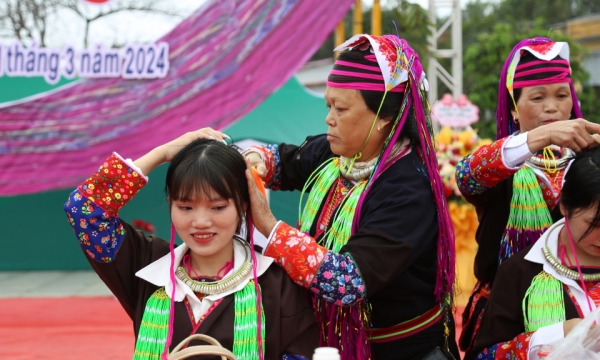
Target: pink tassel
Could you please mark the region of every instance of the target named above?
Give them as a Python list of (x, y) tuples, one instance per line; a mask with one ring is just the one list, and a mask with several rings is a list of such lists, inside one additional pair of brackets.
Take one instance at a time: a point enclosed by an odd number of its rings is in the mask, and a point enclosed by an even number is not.
[(256, 255), (254, 249), (254, 245), (253, 230), (254, 230), (251, 213), (249, 210), (247, 216), (249, 225), (248, 227), (250, 234), (249, 233), (250, 241), (250, 251), (252, 255), (253, 267), (253, 276), (256, 294), (257, 294), (257, 318), (258, 323), (257, 332), (257, 337), (259, 358), (264, 360), (263, 346), (262, 331), (261, 317), (262, 311), (262, 296), (259, 285), (258, 281), (257, 270), (257, 260)]
[(172, 342), (174, 317), (174, 308), (176, 289), (176, 284), (174, 266), (175, 261), (174, 246), (176, 234), (175, 226), (171, 223), (171, 235), (169, 247), (170, 247), (170, 256), (171, 260), (170, 267), (170, 278), (172, 286), (171, 299), (171, 303), (169, 311), (169, 318), (168, 333), (163, 353), (161, 357), (163, 360), (167, 360), (167, 357), (169, 352), (169, 348)]

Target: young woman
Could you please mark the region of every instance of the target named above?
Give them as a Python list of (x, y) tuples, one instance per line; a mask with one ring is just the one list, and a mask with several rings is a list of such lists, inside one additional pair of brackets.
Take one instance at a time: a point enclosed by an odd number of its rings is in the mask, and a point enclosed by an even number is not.
[(566, 173), (559, 207), (563, 218), (547, 229), (536, 243), (506, 261), (499, 268), (473, 350), (476, 359), (537, 359), (541, 345), (550, 345), (566, 336), (572, 328), (600, 304), (600, 148), (585, 151), (577, 156)]
[[(249, 206), (249, 197), (245, 173), (248, 169), (241, 154), (235, 149), (222, 143), (223, 133), (210, 129), (203, 129), (186, 135), (156, 148), (133, 163), (113, 153), (94, 174), (72, 193), (64, 208), (91, 265), (117, 298), (133, 321), (136, 340), (135, 359), (158, 359), (189, 335), (197, 333), (210, 335), (235, 354), (238, 359), (303, 359), (311, 356), (318, 342), (318, 329), (310, 303), (303, 289), (295, 285), (283, 270), (272, 264), (273, 260), (254, 252), (249, 243), (249, 236), (239, 237), (240, 233), (251, 234), (250, 220), (246, 216)], [(144, 235), (118, 217), (119, 210), (136, 195), (148, 181), (146, 175), (163, 162), (171, 162), (168, 169), (165, 189), (173, 226), (171, 243), (156, 237)], [(184, 243), (173, 249), (175, 230)]]
[[(518, 43), (507, 58), (500, 77), (496, 117), (497, 125), (497, 140), (493, 143), (482, 147), (459, 162), (456, 175), (459, 188), (465, 199), (476, 207), (480, 223), (476, 237), (479, 246), (475, 260), (475, 275), (478, 281), (463, 315), (463, 329), (460, 342), (461, 349), (468, 353), (472, 346), (499, 264), (536, 241), (544, 230), (561, 217), (558, 207), (563, 179), (568, 162), (563, 159), (595, 143), (589, 132), (600, 133), (600, 125), (583, 120), (571, 77), (568, 43), (555, 42), (547, 38), (524, 39)], [(518, 206), (523, 203), (529, 206)]]

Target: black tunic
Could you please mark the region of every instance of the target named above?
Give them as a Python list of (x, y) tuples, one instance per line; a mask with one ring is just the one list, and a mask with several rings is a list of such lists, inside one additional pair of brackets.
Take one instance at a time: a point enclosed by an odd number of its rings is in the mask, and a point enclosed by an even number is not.
[[(437, 304), (434, 294), (437, 273), (436, 260), (437, 253), (438, 217), (429, 179), (417, 152), (413, 149), (409, 154), (396, 161), (377, 179), (365, 200), (362, 210), (358, 233), (352, 236), (339, 253), (350, 253), (357, 264), (364, 281), (368, 300), (372, 306), (372, 328), (386, 328), (423, 315)], [(331, 152), (329, 144), (324, 135), (309, 137), (301, 147), (281, 143), (278, 148), (281, 159), (280, 185), (282, 190), (301, 190), (311, 173), (326, 160), (336, 156)], [(373, 343), (371, 347), (374, 359), (408, 359), (436, 346), (445, 347), (443, 324), (440, 322), (411, 337), (389, 343)], [(450, 350), (459, 358), (454, 336), (454, 326), (452, 318), (449, 325), (453, 332), (449, 337)], [(309, 234), (314, 237), (317, 220)]]
[[(476, 240), (479, 246), (475, 259), (474, 272), (477, 279), (483, 283), (493, 283), (498, 268), (500, 249), (500, 243), (509, 218), (510, 208), (510, 204), (513, 194), (513, 174), (501, 182), (479, 195), (465, 195), (466, 200), (476, 207), (479, 222), (479, 226), (476, 233)], [(551, 211), (552, 221), (553, 223), (562, 218), (559, 207), (557, 206)]]
[[(318, 343), (318, 327), (308, 298), (304, 290), (292, 282), (283, 270), (273, 264), (258, 278), (262, 291), (262, 300), (266, 324), (265, 359), (277, 360), (283, 352), (311, 357)], [(125, 230), (125, 237), (115, 259), (109, 263), (101, 263), (86, 257), (96, 272), (117, 298), (133, 322), (134, 332), (137, 338), (143, 314), (147, 300), (159, 287), (135, 276), (136, 272), (169, 253), (169, 243), (155, 236), (147, 236), (121, 220)], [(197, 333), (212, 336), (228, 349), (233, 349), (234, 307), (234, 293), (222, 298), (221, 302), (202, 322)], [(175, 302), (174, 332), (171, 349), (192, 333), (192, 324), (184, 302)], [(190, 345), (207, 344), (200, 341), (192, 341)], [(220, 357), (204, 357), (193, 357), (203, 359), (220, 359)]]
[[(518, 335), (525, 332), (522, 304), (523, 299), (535, 276), (542, 272), (544, 265), (526, 260), (525, 258), (533, 245), (529, 246), (503, 263), (500, 267), (489, 298), (475, 342), (473, 350), (465, 356), (465, 360), (474, 359), (483, 349), (501, 342), (512, 340)], [(580, 317), (577, 310), (567, 293), (563, 288), (566, 320)]]

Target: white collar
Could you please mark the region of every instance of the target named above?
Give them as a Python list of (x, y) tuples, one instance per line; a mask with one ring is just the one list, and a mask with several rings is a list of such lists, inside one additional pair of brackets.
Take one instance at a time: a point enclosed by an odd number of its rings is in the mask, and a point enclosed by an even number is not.
[[(207, 296), (200, 300), (188, 286), (176, 277), (175, 278), (176, 286), (175, 301), (182, 302), (186, 296), (194, 313), (195, 318), (198, 319), (206, 312), (215, 301), (240, 290), (253, 278), (253, 273), (251, 272), (246, 278), (234, 288), (222, 293)], [(140, 278), (160, 287), (164, 286), (168, 296), (171, 297), (172, 287), (169, 270), (171, 259), (171, 254), (169, 253), (138, 271), (135, 275)], [(224, 277), (224, 279), (233, 274), (241, 267), (245, 260), (245, 246), (238, 241), (233, 240), (234, 260), (234, 266)], [(261, 276), (269, 267), (275, 259), (264, 256), (255, 251), (257, 262), (257, 276)], [(188, 249), (187, 245), (183, 244), (174, 249), (175, 260), (174, 263), (174, 270), (176, 270)]]
[[(525, 260), (535, 263), (542, 264), (544, 271), (568, 286), (579, 304), (584, 316), (590, 312), (585, 294), (583, 290), (577, 282), (558, 273), (548, 262), (542, 253), (542, 249), (546, 244), (546, 239), (551, 254), (558, 259), (558, 242), (560, 231), (564, 225), (565, 221), (564, 217), (548, 228), (531, 248), (525, 258)], [(596, 308), (595, 304), (592, 300), (591, 303), (594, 310)]]

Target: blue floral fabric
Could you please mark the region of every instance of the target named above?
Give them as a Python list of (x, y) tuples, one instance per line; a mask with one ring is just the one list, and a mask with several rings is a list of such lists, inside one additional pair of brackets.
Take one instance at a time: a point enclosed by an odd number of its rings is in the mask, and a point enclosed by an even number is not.
[(349, 253), (341, 254), (328, 251), (327, 252), (310, 287), (310, 291), (319, 297), (324, 299), (339, 306), (352, 306), (364, 300), (366, 294), (366, 290), (363, 279), (357, 266)]
[(70, 194), (69, 200), (65, 203), (64, 208), (70, 223), (82, 247), (86, 252), (89, 257), (99, 262), (111, 262), (115, 257), (125, 236), (125, 231), (119, 218), (111, 215), (82, 194), (78, 188)]

